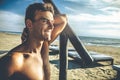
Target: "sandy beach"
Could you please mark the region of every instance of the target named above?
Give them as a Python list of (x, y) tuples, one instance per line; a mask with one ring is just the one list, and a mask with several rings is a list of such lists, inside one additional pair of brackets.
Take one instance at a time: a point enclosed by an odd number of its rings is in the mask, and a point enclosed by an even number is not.
[[(73, 59), (68, 57), (68, 62), (69, 60), (68, 65), (67, 76), (67, 80), (115, 80), (117, 76), (117, 71), (113, 70), (112, 65), (102, 65), (100, 66), (96, 64), (93, 66), (88, 66), (87, 68), (81, 67), (81, 65), (73, 60)], [(21, 37), (20, 39), (21, 35), (19, 34), (10, 34), (2, 32), (0, 32), (0, 54), (1, 54), (8, 51), (21, 43)], [(114, 64), (120, 64), (120, 58), (119, 60), (120, 53), (120, 49), (116, 47), (99, 46), (84, 46), (86, 47), (88, 51), (93, 51), (101, 53), (112, 56), (114, 60)], [(51, 80), (59, 80), (59, 54), (57, 53), (55, 54), (52, 52), (49, 57), (50, 61), (51, 71)], [(107, 62), (102, 62), (104, 63), (100, 63), (103, 64), (110, 64)], [(58, 46), (58, 42), (54, 42), (53, 44), (57, 44)], [(70, 43), (69, 46), (71, 46)]]

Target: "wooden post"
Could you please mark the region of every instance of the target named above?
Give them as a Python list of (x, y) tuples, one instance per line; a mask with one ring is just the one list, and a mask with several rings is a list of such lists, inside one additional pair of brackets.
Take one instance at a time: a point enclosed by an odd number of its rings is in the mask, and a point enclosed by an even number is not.
[(68, 52), (67, 47), (68, 36), (64, 33), (65, 29), (64, 30), (61, 34), (60, 37), (60, 69), (59, 76), (59, 80), (67, 80), (67, 74), (68, 62), (68, 58), (67, 60), (68, 56)]

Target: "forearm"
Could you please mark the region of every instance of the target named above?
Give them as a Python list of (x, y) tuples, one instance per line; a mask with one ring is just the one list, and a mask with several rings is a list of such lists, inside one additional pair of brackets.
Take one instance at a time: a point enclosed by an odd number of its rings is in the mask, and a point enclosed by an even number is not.
[(52, 43), (63, 30), (65, 27), (67, 23), (67, 18), (65, 14), (57, 14), (59, 15), (55, 15), (54, 18), (55, 22), (54, 23), (54, 28), (52, 32), (51, 39), (49, 42), (49, 44)]
[(54, 26), (54, 27), (58, 27), (58, 25), (65, 25), (67, 22), (67, 18), (65, 14), (58, 14), (54, 16), (54, 21), (55, 19)]
[(43, 45), (41, 53), (43, 61), (43, 65), (44, 73), (44, 80), (50, 80), (50, 69), (49, 56), (49, 49), (48, 42), (44, 42)]
[(45, 65), (44, 63), (44, 79), (46, 80), (50, 80), (50, 63), (49, 63)]

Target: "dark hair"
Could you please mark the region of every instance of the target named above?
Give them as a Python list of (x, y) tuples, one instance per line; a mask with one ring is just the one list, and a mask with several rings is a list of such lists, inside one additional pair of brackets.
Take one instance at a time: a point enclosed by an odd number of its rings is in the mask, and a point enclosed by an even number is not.
[(29, 19), (33, 22), (34, 21), (35, 13), (37, 10), (44, 11), (50, 11), (54, 16), (54, 11), (53, 6), (49, 3), (36, 3), (29, 5), (26, 10), (25, 21), (28, 19)]

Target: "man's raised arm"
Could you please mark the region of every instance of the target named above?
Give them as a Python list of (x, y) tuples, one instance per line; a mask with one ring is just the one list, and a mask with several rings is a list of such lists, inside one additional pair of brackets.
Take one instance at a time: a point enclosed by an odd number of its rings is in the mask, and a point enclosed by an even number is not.
[(49, 42), (49, 44), (52, 43), (63, 30), (65, 27), (67, 23), (67, 18), (65, 14), (58, 14), (54, 16), (54, 20), (55, 20), (54, 24), (54, 28), (52, 32), (51, 39)]

